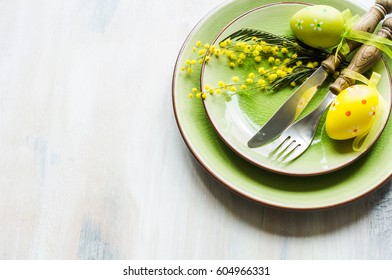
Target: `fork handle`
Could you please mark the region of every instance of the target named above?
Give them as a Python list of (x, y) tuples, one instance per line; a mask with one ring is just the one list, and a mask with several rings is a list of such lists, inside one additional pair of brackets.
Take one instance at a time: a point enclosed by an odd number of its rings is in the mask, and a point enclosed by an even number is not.
[[(364, 73), (368, 70), (378, 61), (382, 54), (382, 51), (376, 47), (364, 44), (357, 52), (353, 58), (347, 69), (360, 73)], [(350, 78), (346, 77), (343, 72), (335, 81), (330, 87), (330, 89), (333, 93), (337, 95), (343, 90), (349, 87), (355, 83), (355, 80)], [(387, 18), (384, 22), (381, 29), (378, 31), (378, 35), (388, 39), (392, 39), (392, 18)]]
[(329, 92), (324, 98), (318, 106), (309, 114), (299, 121), (302, 122), (302, 125), (308, 127), (308, 133), (312, 134), (313, 135), (316, 130), (320, 120), (324, 113), (326, 109), (333, 101), (336, 97), (335, 95)]
[[(388, 14), (392, 12), (392, 0), (376, 0), (375, 5), (371, 7), (367, 13), (363, 15), (357, 24), (353, 28), (353, 30), (364, 31), (369, 33), (373, 33), (380, 21)], [(339, 52), (335, 60), (335, 50), (329, 57), (322, 62), (322, 65), (327, 69), (328, 73), (334, 73), (336, 69), (340, 64), (341, 62), (346, 60), (346, 55)], [(361, 43), (349, 40), (346, 41), (350, 49), (350, 52), (358, 48), (361, 44)]]

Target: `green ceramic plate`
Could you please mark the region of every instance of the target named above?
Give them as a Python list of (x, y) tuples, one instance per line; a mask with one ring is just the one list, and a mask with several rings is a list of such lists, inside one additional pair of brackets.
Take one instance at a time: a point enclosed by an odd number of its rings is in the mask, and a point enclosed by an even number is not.
[[(196, 41), (212, 42), (222, 29), (239, 16), (252, 9), (271, 4), (276, 1), (270, 0), (250, 0), (246, 1), (237, 0), (226, 2), (213, 10), (196, 26), (186, 40), (177, 60), (173, 78), (173, 106), (178, 126), (183, 137), (191, 152), (204, 168), (220, 182), (238, 194), (257, 202), (276, 207), (288, 209), (325, 209), (350, 202), (366, 195), (389, 180), (392, 174), (392, 164), (390, 157), (392, 150), (392, 144), (390, 140), (392, 132), (392, 123), (388, 123), (383, 133), (371, 150), (354, 163), (332, 173), (317, 176), (297, 177), (273, 173), (258, 167), (245, 160), (226, 145), (218, 135), (208, 118), (201, 101), (194, 99), (190, 100), (187, 96), (191, 88), (200, 86), (200, 77), (197, 72), (189, 76), (180, 71), (180, 67), (185, 64), (185, 60), (193, 54), (192, 48)], [(350, 1), (334, 0), (327, 3), (341, 10), (349, 7), (353, 13), (363, 13), (366, 9)], [(305, 3), (317, 4), (317, 1), (301, 1)], [(391, 61), (387, 60), (388, 65), (391, 66)]]
[[(269, 156), (273, 145), (266, 145), (258, 148), (252, 149), (247, 146), (248, 140), (253, 137), (260, 128), (292, 93), (293, 89), (289, 87), (274, 94), (268, 94), (264, 92), (255, 92), (246, 96), (236, 95), (229, 99), (224, 95), (215, 95), (206, 99), (204, 103), (207, 114), (220, 137), (236, 152), (243, 157), (256, 165), (278, 173), (301, 176), (328, 173), (341, 168), (353, 162), (364, 154), (366, 150), (359, 152), (352, 149), (353, 140), (343, 141), (333, 141), (325, 134), (324, 121), (320, 122), (319, 128), (311, 145), (307, 151), (295, 161), (283, 165)], [(280, 2), (273, 4), (265, 5), (251, 10), (236, 18), (226, 26), (212, 42), (215, 45), (242, 28), (251, 28), (268, 31), (273, 33), (286, 35), (290, 34), (289, 20), (293, 14), (309, 5), (304, 3)], [(216, 85), (219, 80), (230, 81), (233, 76), (246, 77), (247, 73), (254, 72), (255, 63), (238, 68), (231, 69), (225, 60), (212, 59), (208, 64), (203, 65), (201, 79), (203, 89), (205, 84)], [(382, 77), (378, 85), (379, 92), (387, 104), (391, 104), (391, 87), (389, 69), (385, 61), (380, 60), (373, 68)], [(312, 100), (304, 115), (318, 104), (328, 91), (328, 85), (333, 81), (329, 79)], [(388, 119), (390, 106), (383, 116), (382, 125), (374, 135), (380, 135)], [(376, 141), (377, 137), (372, 137), (372, 141)]]

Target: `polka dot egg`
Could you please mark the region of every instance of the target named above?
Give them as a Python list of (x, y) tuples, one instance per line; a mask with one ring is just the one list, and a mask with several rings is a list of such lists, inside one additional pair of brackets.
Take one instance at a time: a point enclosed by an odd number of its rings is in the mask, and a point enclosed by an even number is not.
[(342, 34), (344, 30), (344, 20), (341, 12), (334, 8), (326, 5), (313, 5), (300, 10), (291, 17), (290, 24), (291, 29), (296, 38), (308, 45), (315, 48), (330, 48), (335, 46), (340, 42)]
[(336, 140), (343, 140), (352, 138), (367, 132), (370, 128), (377, 113), (378, 99), (378, 94), (375, 89), (365, 85), (354, 85), (342, 91), (336, 98), (331, 105), (328, 112), (326, 120), (326, 131), (329, 137)]

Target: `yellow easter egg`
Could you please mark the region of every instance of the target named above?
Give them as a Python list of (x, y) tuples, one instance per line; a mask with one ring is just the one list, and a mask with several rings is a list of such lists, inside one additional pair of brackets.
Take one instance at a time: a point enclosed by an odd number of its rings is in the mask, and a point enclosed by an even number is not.
[(341, 92), (332, 103), (327, 114), (326, 123), (326, 132), (329, 137), (336, 140), (343, 140), (352, 138), (367, 132), (370, 128), (377, 113), (378, 99), (378, 94), (375, 89), (364, 85), (354, 85)]
[(302, 9), (293, 15), (290, 21), (290, 26), (293, 33), (299, 40), (308, 45), (315, 48), (328, 48), (336, 46), (340, 42), (342, 34), (344, 30), (344, 19), (340, 11), (330, 6), (324, 5), (314, 5)]

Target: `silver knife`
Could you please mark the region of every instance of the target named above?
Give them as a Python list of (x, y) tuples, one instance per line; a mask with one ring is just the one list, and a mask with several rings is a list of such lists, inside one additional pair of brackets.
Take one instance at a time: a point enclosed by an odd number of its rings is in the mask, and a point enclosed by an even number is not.
[[(247, 143), (249, 148), (255, 148), (264, 145), (277, 137), (289, 126), (302, 111), (305, 106), (310, 100), (317, 90), (330, 74), (334, 73), (337, 66), (346, 59), (346, 55), (339, 53), (335, 60), (335, 54), (331, 54), (327, 59), (322, 62), (320, 67), (294, 92), (278, 110), (254, 136)], [(368, 12), (364, 15), (354, 27), (353, 29), (372, 33), (380, 22), (386, 15), (392, 11), (392, 0), (377, 0), (375, 5), (370, 8)], [(346, 40), (351, 51), (352, 51), (359, 47), (362, 43)], [(298, 106), (301, 101), (302, 101), (302, 105)]]

